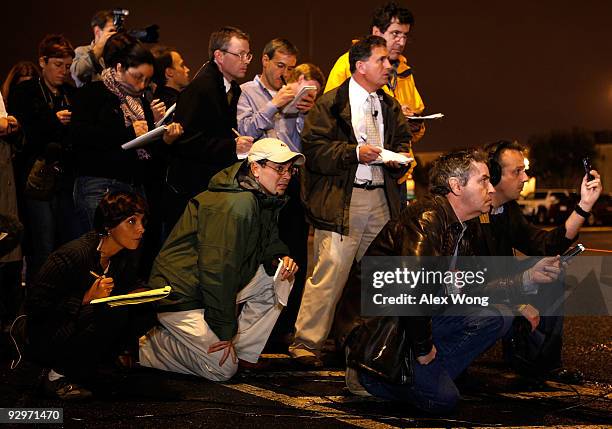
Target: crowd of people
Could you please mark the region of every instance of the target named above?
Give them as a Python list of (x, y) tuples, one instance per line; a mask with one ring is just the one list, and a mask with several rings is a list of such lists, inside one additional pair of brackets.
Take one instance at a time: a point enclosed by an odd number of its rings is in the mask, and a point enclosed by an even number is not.
[[(407, 204), (405, 181), (414, 165), (413, 146), (426, 132), (423, 121), (409, 119), (425, 109), (403, 50), (415, 19), (409, 10), (392, 2), (375, 9), (369, 35), (354, 41), (349, 51), (339, 57), (327, 79), (316, 64), (298, 63), (299, 49), (287, 39), (277, 37), (266, 44), (261, 55), (261, 73), (239, 86), (253, 58), (248, 34), (236, 27), (223, 27), (210, 34), (207, 63), (191, 78), (179, 50), (163, 46), (149, 47), (116, 27), (111, 10), (96, 13), (92, 19), (93, 42), (76, 48), (62, 35), (48, 35), (40, 42), (37, 65), (23, 61), (12, 68), (2, 88), (0, 123), (1, 231), (7, 232), (0, 254), (3, 328), (22, 311), (26, 315), (29, 344), (26, 356), (45, 367), (41, 385), (47, 394), (66, 400), (92, 397), (90, 382), (99, 363), (119, 357), (123, 366), (133, 364), (220, 381), (228, 380), (241, 368), (258, 369), (265, 344), (280, 343), (301, 368), (324, 367), (323, 345), (331, 336), (347, 362), (346, 381), (350, 392), (409, 402), (432, 413), (453, 410), (460, 396), (454, 381), (472, 361), (499, 340), (506, 339), (508, 361), (513, 362), (513, 336), (521, 319), (530, 325), (521, 335), (546, 339), (546, 350), (536, 341), (531, 342), (529, 369), (548, 376), (579, 381), (580, 374), (563, 368), (561, 357), (563, 317), (540, 315), (536, 297), (558, 290), (563, 267), (558, 256), (570, 247), (602, 190), (599, 174), (594, 170), (581, 181), (580, 201), (564, 225), (545, 232), (524, 219), (516, 201), (527, 178), (524, 160), (525, 148), (516, 142), (498, 141), (483, 148), (449, 152), (432, 163), (429, 195)], [(365, 256), (503, 256), (512, 256), (515, 248), (530, 256), (546, 256), (515, 275), (486, 286), (515, 297), (506, 307), (476, 307), (460, 317), (447, 308), (422, 316), (365, 318), (360, 315), (360, 263)], [(91, 303), (94, 299), (170, 285), (171, 295), (154, 303), (115, 307)], [(377, 370), (372, 359), (387, 328), (403, 339), (400, 348), (382, 344), (396, 356)], [(143, 146), (123, 150), (122, 145), (164, 124), (160, 136)], [(311, 274), (307, 276), (309, 228), (314, 230)]]

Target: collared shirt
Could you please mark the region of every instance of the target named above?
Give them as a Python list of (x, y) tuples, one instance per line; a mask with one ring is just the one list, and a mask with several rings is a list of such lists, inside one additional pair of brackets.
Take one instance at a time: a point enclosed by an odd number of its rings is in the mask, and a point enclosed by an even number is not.
[[(369, 93), (351, 77), (349, 84), (349, 99), (351, 110), (351, 120), (353, 131), (358, 142), (357, 151), (357, 155), (359, 155), (359, 147), (366, 143), (366, 123), (365, 121), (366, 115), (370, 114), (370, 105), (369, 96), (374, 94), (374, 110), (378, 113), (375, 118), (378, 124), (381, 145), (384, 145), (384, 125), (382, 115), (382, 110), (379, 97), (375, 92)], [(355, 181), (359, 183), (367, 182), (372, 180), (372, 174), (370, 166), (360, 163), (357, 170)]]
[(284, 114), (271, 102), (277, 91), (270, 90), (264, 86), (258, 74), (254, 80), (241, 85), (242, 92), (238, 102), (237, 112), (238, 130), (240, 134), (251, 136), (256, 140), (265, 137), (276, 138), (286, 143), (292, 151), (301, 152), (300, 134), (303, 128), (304, 118), (303, 113), (293, 114)]

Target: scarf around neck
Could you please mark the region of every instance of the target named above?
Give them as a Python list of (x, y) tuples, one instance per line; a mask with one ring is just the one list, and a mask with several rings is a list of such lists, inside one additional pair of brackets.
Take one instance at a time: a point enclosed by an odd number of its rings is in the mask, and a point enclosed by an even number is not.
[(136, 121), (141, 120), (145, 120), (145, 115), (139, 93), (135, 93), (128, 88), (117, 79), (117, 74), (115, 70), (111, 68), (107, 68), (102, 71), (101, 77), (104, 84), (112, 93), (118, 97), (120, 101), (120, 105), (124, 115), (125, 125), (127, 127), (131, 126)]

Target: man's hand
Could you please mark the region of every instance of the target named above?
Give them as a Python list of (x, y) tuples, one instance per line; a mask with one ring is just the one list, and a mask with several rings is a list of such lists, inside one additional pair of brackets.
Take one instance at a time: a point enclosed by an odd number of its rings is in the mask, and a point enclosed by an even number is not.
[(148, 132), (148, 125), (146, 121), (144, 120), (140, 120), (138, 121), (134, 121), (132, 125), (134, 129), (136, 137), (140, 137)]
[(173, 122), (168, 125), (164, 133), (163, 138), (164, 143), (169, 145), (173, 143), (176, 139), (182, 135), (184, 131), (180, 123)]
[(61, 123), (63, 125), (67, 125), (70, 123), (71, 117), (71, 112), (68, 110), (63, 110), (56, 112), (56, 116)]
[(157, 122), (162, 119), (166, 112), (166, 107), (163, 101), (162, 101), (158, 99), (153, 99), (150, 104), (154, 119), (154, 122), (158, 123)]
[(402, 112), (405, 117), (407, 118), (410, 116), (414, 116), (415, 112), (407, 105), (401, 105)]
[(294, 280), (294, 276), (296, 272), (300, 269), (293, 259), (288, 256), (282, 257), (282, 262), (283, 268), (281, 268), (280, 279), (283, 280), (287, 280), (290, 282)]
[(238, 154), (242, 154), (246, 153), (250, 150), (252, 146), (254, 141), (253, 137), (249, 136), (240, 136), (235, 139), (236, 143), (236, 153)]
[(437, 351), (434, 344), (431, 350), (428, 354), (424, 356), (420, 356), (416, 358), (419, 364), (423, 365), (427, 365), (432, 362), (435, 358), (437, 353)]
[(209, 346), (208, 352), (209, 354), (214, 353), (221, 350), (225, 350), (219, 362), (219, 366), (223, 366), (223, 365), (231, 354), (232, 362), (235, 364), (239, 363), (233, 345), (232, 341), (219, 341)]
[(82, 304), (89, 304), (93, 300), (107, 297), (111, 294), (114, 287), (114, 281), (112, 277), (98, 277), (93, 283), (83, 297)]
[(379, 155), (382, 151), (381, 147), (365, 144), (359, 147), (359, 156), (358, 158), (360, 163), (364, 164), (368, 164), (378, 159)]
[[(385, 165), (391, 168), (395, 168), (395, 169), (404, 167), (409, 166), (409, 162), (408, 164), (403, 164), (397, 161), (393, 161), (391, 160), (386, 162), (385, 161)], [(404, 156), (407, 158), (409, 158), (412, 156), (408, 153), (397, 153)]]
[(560, 256), (556, 256), (543, 258), (527, 271), (527, 275), (529, 280), (534, 283), (550, 283), (556, 281), (561, 273), (560, 260)]
[(540, 317), (539, 312), (536, 308), (529, 304), (524, 304), (519, 306), (518, 310), (520, 314), (528, 320), (532, 328), (532, 333), (536, 329), (540, 321)]
[(14, 116), (8, 116), (5, 118), (0, 118), (0, 135), (7, 135), (12, 133), (18, 130), (19, 126), (19, 124), (17, 120)]
[(315, 103), (315, 99), (316, 95), (315, 91), (309, 91), (305, 96), (301, 98), (299, 102), (296, 105), (297, 109), (302, 113), (306, 113), (313, 107)]
[(104, 47), (107, 41), (112, 35), (116, 33), (115, 29), (110, 31), (105, 31), (100, 38), (94, 45), (92, 49), (93, 55), (94, 53), (95, 58), (99, 60), (102, 56)]
[(584, 176), (582, 182), (580, 195), (581, 199), (578, 203), (583, 210), (590, 212), (593, 206), (599, 197), (602, 191), (602, 187), (600, 174), (595, 170), (591, 170), (590, 172), (594, 177), (594, 179), (590, 181), (587, 181), (587, 175)]
[(288, 85), (284, 85), (277, 93), (271, 101), (278, 108), (276, 109), (280, 109), (292, 101), (296, 94), (295, 90), (294, 90), (293, 86)]

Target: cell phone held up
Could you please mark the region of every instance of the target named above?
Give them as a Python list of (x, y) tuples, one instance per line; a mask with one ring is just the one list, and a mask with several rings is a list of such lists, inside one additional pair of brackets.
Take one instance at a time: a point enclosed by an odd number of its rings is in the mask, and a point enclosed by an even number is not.
[(582, 244), (577, 244), (576, 246), (569, 249), (564, 253), (561, 255), (560, 259), (561, 263), (567, 263), (576, 256), (583, 252), (584, 252), (585, 248)]
[(587, 181), (589, 181), (594, 180), (594, 176), (589, 172), (592, 170), (592, 166), (589, 158), (587, 157), (586, 157), (582, 160), (585, 172), (585, 173), (587, 176)]

